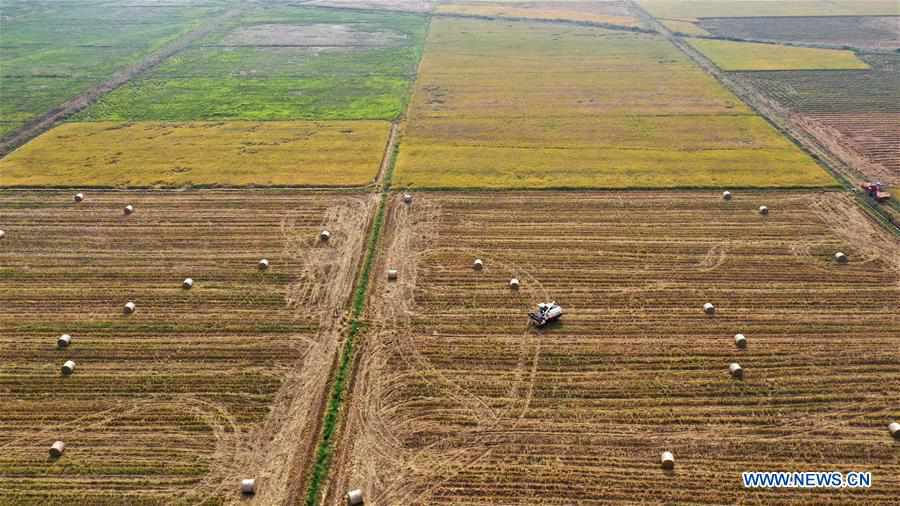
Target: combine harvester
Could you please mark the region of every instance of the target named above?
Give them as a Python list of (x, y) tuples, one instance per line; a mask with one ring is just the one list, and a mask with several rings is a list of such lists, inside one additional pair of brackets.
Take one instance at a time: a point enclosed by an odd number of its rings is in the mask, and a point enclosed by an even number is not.
[(860, 186), (865, 193), (874, 200), (879, 203), (883, 203), (891, 198), (891, 194), (884, 190), (884, 185), (880, 182), (865, 182), (860, 184)]
[(562, 307), (555, 302), (550, 302), (548, 303), (540, 303), (536, 312), (528, 313), (532, 323), (533, 324), (538, 327), (543, 327), (548, 324), (559, 319), (563, 313)]

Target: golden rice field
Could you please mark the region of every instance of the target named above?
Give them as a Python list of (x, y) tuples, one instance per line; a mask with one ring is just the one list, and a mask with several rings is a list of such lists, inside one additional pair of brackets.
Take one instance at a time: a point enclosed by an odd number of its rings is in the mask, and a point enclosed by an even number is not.
[(869, 65), (857, 57), (853, 51), (829, 49), (785, 46), (777, 44), (740, 42), (708, 39), (689, 39), (689, 43), (700, 51), (721, 69), (727, 71), (767, 71), (790, 70), (861, 70), (870, 69)]
[[(900, 457), (886, 425), (900, 416), (894, 379), (900, 369), (900, 259), (897, 239), (868, 221), (849, 196), (836, 192), (736, 192), (732, 201), (724, 201), (719, 192), (517, 192), (417, 193), (412, 206), (393, 200), (368, 315), (374, 321), (362, 351), (331, 493), (322, 505), (339, 506), (342, 492), (361, 487), (368, 504), (454, 506), (764, 505), (771, 506), (895, 505), (900, 494)], [(742, 471), (872, 471), (872, 489), (746, 490), (741, 485)], [(529, 328), (526, 312), (553, 299), (566, 310), (560, 322), (543, 329)], [(676, 464), (672, 473), (660, 468), (660, 452), (673, 451)], [(742, 381), (728, 376), (732, 361), (744, 367)], [(383, 271), (398, 268), (398, 281), (386, 282)], [(834, 262), (835, 250), (849, 254), (848, 264)], [(736, 347), (734, 335), (746, 335), (746, 349)], [(718, 306), (715, 315), (703, 314), (706, 301)], [(522, 284), (516, 291), (506, 285), (515, 276)], [(769, 205), (769, 216), (758, 214), (758, 205)], [(472, 269), (475, 258), (483, 259), (483, 270)]]
[(746, 17), (799, 16), (883, 16), (900, 15), (900, 7), (895, 0), (793, 0), (789, 1), (779, 0), (636, 0), (640, 5), (657, 18)]
[(171, 187), (196, 186), (365, 186), (376, 178), (389, 136), (390, 123), (385, 121), (300, 121), (274, 122), (201, 122), (179, 123), (148, 122), (130, 123), (109, 122), (65, 123), (47, 132), (0, 160), (0, 186), (13, 187)]
[(659, 22), (673, 32), (682, 33), (689, 35), (710, 35), (709, 32), (696, 24), (696, 20), (676, 19), (660, 19)]
[(451, 19), (433, 20), (403, 137), (394, 181), (401, 186), (426, 188), (583, 188), (729, 186), (827, 186), (835, 183), (819, 166), (662, 37), (578, 26), (554, 26), (538, 23)]
[(616, 25), (630, 27), (638, 27), (641, 23), (631, 12), (625, 2), (613, 1), (562, 1), (510, 2), (481, 2), (456, 1), (437, 5), (435, 12), (441, 14), (455, 14), (475, 16), (518, 18), (549, 20), (561, 20)]

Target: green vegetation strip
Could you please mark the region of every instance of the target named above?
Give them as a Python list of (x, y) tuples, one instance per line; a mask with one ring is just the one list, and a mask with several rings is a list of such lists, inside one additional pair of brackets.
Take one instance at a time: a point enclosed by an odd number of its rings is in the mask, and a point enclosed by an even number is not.
[(383, 188), (378, 208), (367, 243), (367, 253), (356, 286), (353, 298), (350, 330), (344, 344), (332, 387), (324, 419), (320, 443), (317, 448), (314, 465), (310, 478), (305, 502), (306, 506), (315, 506), (319, 495), (328, 475), (334, 448), (334, 439), (337, 432), (343, 398), (350, 374), (356, 338), (364, 327), (362, 317), (365, 307), (370, 278), (383, 225), (390, 186), (398, 146), (396, 144), (389, 155), (391, 157), (384, 177)]

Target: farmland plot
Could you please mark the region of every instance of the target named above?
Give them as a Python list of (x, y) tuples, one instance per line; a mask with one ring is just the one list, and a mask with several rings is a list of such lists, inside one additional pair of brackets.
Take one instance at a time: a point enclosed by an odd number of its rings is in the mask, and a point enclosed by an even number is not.
[(573, 21), (590, 23), (616, 25), (632, 28), (640, 26), (640, 22), (626, 2), (616, 1), (557, 1), (535, 2), (494, 2), (453, 1), (441, 3), (436, 9), (436, 13), (491, 17)]
[(751, 86), (791, 115), (819, 139), (858, 162), (854, 164), (866, 175), (895, 185), (900, 183), (900, 126), (900, 55), (862, 55), (873, 69), (867, 71), (789, 72), (757, 72), (736, 74), (740, 80)]
[(637, 0), (639, 4), (656, 17), (677, 19), (681, 18), (740, 17), (847, 16), (893, 16), (900, 15), (900, 8), (895, 0), (795, 0), (787, 2), (780, 0)]
[(299, 122), (199, 122), (177, 123), (146, 122), (132, 123), (104, 122), (66, 123), (44, 134), (0, 160), (0, 186), (21, 187), (53, 186), (128, 187), (242, 186), (363, 186), (375, 181), (388, 139), (391, 124), (383, 121)]
[(900, 48), (900, 11), (893, 17), (860, 16), (818, 17), (764, 17), (742, 18), (708, 18), (700, 21), (698, 28), (718, 36), (735, 37), (744, 39), (782, 42), (798, 42), (838, 47), (847, 46), (866, 49), (893, 49)]
[(330, 9), (285, 6), (274, 8), (248, 8), (242, 16), (165, 62), (152, 72), (109, 94), (77, 117), (82, 120), (154, 120), (177, 121), (235, 119), (245, 120), (290, 120), (294, 119), (339, 120), (392, 120), (405, 109), (410, 83), (420, 56), (426, 25), (425, 17), (412, 14), (345, 11)]
[(426, 188), (681, 187), (734, 185), (747, 186), (820, 186), (834, 184), (829, 175), (667, 41), (659, 36), (587, 27), (524, 22), (437, 18), (433, 20), (397, 164), (396, 184)]
[[(364, 231), (374, 200), (366, 195), (259, 191), (255, 192), (130, 193), (88, 193), (85, 202), (74, 204), (69, 193), (0, 193), (0, 219), (6, 233), (1, 250), (0, 303), (4, 309), (0, 317), (0, 388), (4, 393), (4, 406), (0, 413), (0, 504), (218, 504), (238, 502), (240, 478), (258, 478), (258, 502), (280, 504), (300, 482), (320, 417), (319, 408), (341, 331), (341, 319), (363, 247)], [(48, 448), (54, 440), (64, 440), (67, 449), (59, 460), (47, 460)], [(68, 358), (77, 362), (73, 375), (60, 376), (60, 368)], [(73, 337), (69, 347), (57, 350), (57, 337), (65, 332)], [(135, 301), (137, 310), (127, 317), (121, 310), (126, 301)], [(317, 241), (322, 227), (333, 233), (328, 244)], [(271, 261), (265, 273), (256, 268), (261, 256)], [(191, 290), (181, 288), (184, 277), (195, 279)], [(122, 208), (134, 204), (135, 214), (124, 217)]]
[[(728, 203), (716, 193), (418, 193), (412, 206), (393, 201), (378, 272), (398, 268), (397, 282), (378, 281), (368, 310), (371, 324), (361, 356), (337, 472), (327, 504), (339, 505), (339, 493), (362, 487), (368, 504), (494, 505), (719, 504), (894, 504), (900, 491), (898, 449), (885, 426), (900, 415), (890, 381), (900, 369), (900, 258), (897, 241), (867, 221), (848, 196), (836, 193), (740, 192)], [(739, 482), (742, 470), (871, 470), (875, 482), (870, 490), (746, 491)], [(529, 328), (525, 312), (550, 299), (567, 309), (560, 324), (541, 330)], [(661, 450), (675, 452), (675, 473), (664, 473), (658, 464)], [(739, 362), (746, 371), (742, 382), (728, 376), (730, 362)], [(837, 249), (849, 253), (850, 263), (841, 266), (831, 259)], [(733, 335), (746, 334), (749, 346), (738, 350)], [(705, 301), (718, 305), (714, 317), (703, 314)], [(522, 281), (518, 292), (506, 287), (512, 276)], [(472, 270), (474, 258), (484, 259), (484, 271)], [(770, 206), (767, 218), (756, 213), (761, 203)]]
[(701, 52), (723, 70), (730, 71), (814, 70), (860, 70), (870, 68), (851, 51), (819, 48), (793, 47), (774, 44), (752, 43), (705, 39), (692, 39), (688, 42)]
[(0, 136), (14, 129), (111, 77), (114, 72), (137, 61), (196, 26), (199, 21), (222, 12), (224, 7), (209, 1), (200, 6), (189, 3), (159, 5), (123, 5), (119, 2), (109, 5), (83, 0), (64, 3), (4, 2), (0, 25), (0, 95)]

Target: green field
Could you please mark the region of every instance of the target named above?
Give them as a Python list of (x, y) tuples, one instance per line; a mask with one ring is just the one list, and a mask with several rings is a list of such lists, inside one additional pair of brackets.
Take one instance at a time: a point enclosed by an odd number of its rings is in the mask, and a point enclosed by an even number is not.
[(117, 70), (133, 63), (189, 30), (202, 20), (223, 11), (215, 2), (206, 2), (195, 6), (188, 3), (154, 6), (82, 1), (41, 3), (17, 1), (3, 1), (0, 25), (0, 80), (0, 135), (10, 131), (107, 79)]
[(749, 187), (833, 186), (835, 182), (825, 171), (666, 40), (657, 36), (591, 28), (523, 22), (496, 22), (466, 19), (436, 19), (432, 25), (397, 163), (396, 184), (417, 188), (641, 188), (738, 186)]
[(394, 119), (405, 109), (409, 86), (420, 56), (427, 20), (419, 15), (388, 13), (359, 13), (316, 8), (278, 7), (265, 9), (248, 9), (244, 15), (165, 62), (148, 74), (111, 93), (76, 118), (83, 121), (110, 120), (154, 120), (177, 121), (232, 119), (253, 120), (324, 119)]
[(723, 70), (732, 71), (816, 70), (864, 70), (870, 67), (851, 51), (841, 50), (786, 46), (776, 44), (752, 43), (705, 39), (692, 39), (688, 41)]

